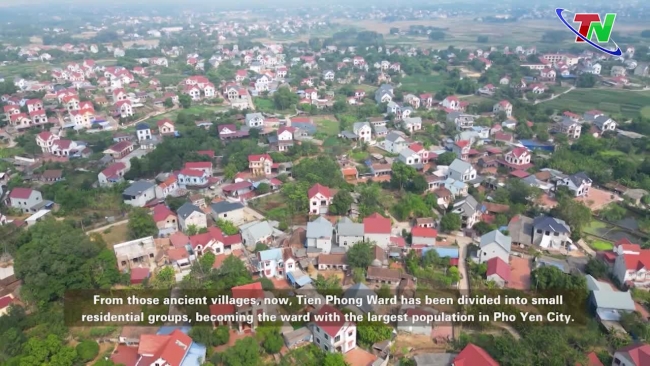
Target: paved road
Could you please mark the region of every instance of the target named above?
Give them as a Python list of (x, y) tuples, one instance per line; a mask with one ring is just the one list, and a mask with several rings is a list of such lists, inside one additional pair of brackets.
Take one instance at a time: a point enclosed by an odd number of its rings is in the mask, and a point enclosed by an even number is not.
[(116, 226), (126, 224), (128, 223), (128, 219), (124, 220), (112, 223), (98, 228), (87, 231), (86, 230), (86, 234), (94, 233), (97, 232), (101, 232), (105, 230), (114, 226)]
[(467, 246), (472, 243), (472, 239), (464, 236), (448, 235), (445, 245), (451, 245), (455, 242), (457, 242), (459, 247), (459, 261), (458, 268), (462, 278), (461, 279), (458, 289), (464, 294), (467, 294), (469, 289), (469, 274), (467, 270), (466, 262), (467, 256)]

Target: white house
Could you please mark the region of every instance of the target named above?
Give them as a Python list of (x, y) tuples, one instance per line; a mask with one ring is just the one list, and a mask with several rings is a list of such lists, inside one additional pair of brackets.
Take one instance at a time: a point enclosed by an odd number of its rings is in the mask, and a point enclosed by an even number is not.
[(139, 141), (149, 140), (152, 139), (152, 135), (151, 130), (148, 124), (146, 123), (139, 123), (136, 127), (136, 132), (138, 140)]
[(198, 229), (207, 228), (207, 217), (205, 213), (198, 207), (188, 202), (178, 208), (177, 213), (179, 221), (180, 226), (183, 231), (187, 231), (190, 226), (194, 226)]
[(329, 188), (321, 185), (317, 183), (309, 189), (308, 193), (309, 205), (309, 213), (313, 215), (320, 214), (327, 214), (329, 206), (332, 203), (333, 197)]
[(346, 353), (356, 347), (356, 324), (345, 320), (344, 314), (339, 310), (329, 305), (323, 305), (320, 309), (314, 316), (313, 340), (316, 345), (326, 352), (333, 352)]
[(245, 117), (246, 125), (251, 128), (263, 128), (264, 124), (264, 118), (262, 114), (260, 113), (247, 113)]
[(480, 254), (478, 259), (480, 263), (485, 263), (491, 259), (497, 257), (504, 261), (506, 263), (508, 263), (511, 249), (511, 237), (502, 234), (499, 230), (494, 230), (481, 236), (480, 241)]
[(261, 251), (257, 253), (258, 261), (258, 269), (261, 276), (268, 278), (285, 278), (289, 272), (293, 272), (296, 268), (296, 262), (291, 253), (291, 248), (275, 248), (267, 250)]
[(355, 122), (353, 125), (353, 132), (357, 137), (360, 141), (368, 142), (372, 141), (372, 129), (369, 122)]
[(512, 104), (508, 101), (506, 100), (502, 100), (494, 105), (493, 108), (493, 113), (497, 113), (504, 112), (508, 118), (512, 116), (513, 108)]
[(467, 182), (473, 180), (477, 177), (477, 173), (473, 166), (469, 163), (456, 158), (449, 167), (447, 174), (447, 178), (451, 178), (455, 180), (463, 182)]
[(395, 154), (400, 154), (401, 150), (407, 148), (409, 143), (406, 139), (399, 134), (395, 132), (391, 132), (386, 135), (385, 141), (384, 139), (383, 143), (383, 147), (387, 152)]
[(583, 172), (579, 172), (557, 181), (556, 185), (556, 189), (562, 186), (566, 187), (577, 197), (585, 197), (589, 195), (589, 191), (592, 185), (592, 180)]
[(382, 216), (377, 213), (375, 213), (363, 219), (364, 231), (364, 241), (374, 241), (380, 248), (387, 249), (391, 242), (390, 240), (392, 229), (391, 220)]
[(124, 201), (124, 203), (135, 207), (143, 207), (149, 202), (156, 198), (155, 191), (155, 184), (142, 180), (135, 182), (125, 189), (122, 194)]
[(185, 168), (179, 172), (177, 177), (179, 186), (182, 188), (191, 187), (200, 187), (208, 185), (210, 176), (206, 172), (202, 170)]
[(320, 249), (322, 253), (327, 254), (331, 253), (333, 232), (333, 224), (321, 215), (317, 219), (307, 224), (306, 235), (306, 244), (308, 248), (313, 248)]

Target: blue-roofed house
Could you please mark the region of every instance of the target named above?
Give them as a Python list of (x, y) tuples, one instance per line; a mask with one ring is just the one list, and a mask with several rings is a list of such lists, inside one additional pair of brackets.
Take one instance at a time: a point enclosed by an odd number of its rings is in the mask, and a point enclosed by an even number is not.
[(258, 270), (261, 276), (268, 278), (284, 278), (289, 273), (296, 269), (296, 262), (292, 255), (291, 248), (274, 248), (266, 250), (257, 253), (258, 261)]
[(311, 283), (312, 283), (312, 281), (311, 277), (298, 268), (297, 267), (294, 271), (290, 272), (287, 273), (287, 279), (291, 285), (292, 285), (299, 288), (307, 285)]

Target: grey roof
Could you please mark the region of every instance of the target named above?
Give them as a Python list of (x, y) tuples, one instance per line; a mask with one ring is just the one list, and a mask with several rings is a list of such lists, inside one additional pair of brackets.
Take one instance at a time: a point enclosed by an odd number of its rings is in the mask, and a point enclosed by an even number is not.
[(602, 128), (604, 124), (610, 120), (611, 118), (602, 114), (594, 119), (593, 123), (600, 128)]
[(349, 131), (345, 130), (347, 131), (342, 131), (341, 134), (342, 135), (347, 138), (349, 139), (353, 139), (357, 138), (357, 135), (353, 132)]
[(587, 287), (589, 291), (612, 291), (612, 289), (610, 285), (606, 283), (596, 280), (593, 276), (589, 275), (585, 275), (587, 286)]
[(511, 241), (517, 243), (528, 245), (532, 244), (533, 220), (532, 218), (520, 215), (517, 220), (511, 220), (508, 226), (508, 230), (511, 237)]
[(188, 217), (194, 212), (198, 212), (203, 213), (200, 208), (192, 204), (192, 203), (187, 202), (177, 209), (177, 214), (184, 219)]
[(385, 139), (393, 143), (395, 143), (401, 140), (405, 142), (407, 141), (399, 134), (393, 131), (393, 132), (388, 133)]
[(317, 132), (317, 128), (314, 124), (306, 122), (295, 122), (291, 121), (291, 126), (295, 127), (309, 134), (310, 135), (312, 135)]
[(460, 173), (464, 173), (472, 168), (472, 166), (470, 163), (463, 161), (459, 159), (455, 159), (449, 166), (449, 170), (452, 170)]
[(263, 115), (260, 113), (247, 113), (245, 117), (246, 122), (247, 122), (253, 119), (258, 118), (264, 119)]
[(403, 122), (405, 125), (416, 124), (422, 124), (422, 118), (420, 117), (411, 117), (409, 118), (405, 118), (404, 117)]
[(216, 213), (216, 214), (229, 212), (244, 208), (243, 204), (239, 202), (235, 202), (221, 201), (222, 202), (212, 203), (211, 206), (212, 212)]
[(571, 231), (569, 227), (565, 221), (548, 216), (541, 216), (534, 219), (533, 223), (533, 227), (538, 230), (555, 232), (562, 233), (570, 233)]
[(592, 181), (586, 174), (585, 172), (579, 172), (568, 177), (573, 183), (576, 187), (580, 187), (581, 186), (583, 182), (591, 183)]
[(355, 223), (347, 217), (343, 217), (337, 224), (337, 228), (336, 228), (338, 235), (347, 236), (364, 236), (364, 225), (360, 223)]
[(133, 183), (127, 188), (123, 191), (123, 194), (126, 195), (132, 196), (136, 196), (149, 189), (153, 188), (155, 185), (152, 183), (147, 181), (141, 180)]
[(346, 290), (343, 295), (344, 298), (361, 298), (361, 306), (359, 306), (359, 309), (366, 313), (370, 312), (374, 310), (372, 305), (370, 299), (377, 299), (377, 294), (369, 288), (363, 283), (357, 283)]
[(148, 124), (144, 122), (143, 122), (136, 124), (136, 130), (145, 130), (150, 128)]
[(375, 129), (375, 133), (379, 135), (379, 134), (383, 134), (388, 132), (388, 129), (384, 126), (376, 126)]
[(328, 220), (321, 216), (315, 220), (307, 224), (307, 228), (306, 235), (307, 238), (325, 238), (332, 237), (333, 228), (332, 224)]
[(457, 354), (447, 353), (430, 353), (426, 354), (422, 354), (414, 356), (414, 359), (416, 366), (450, 366)]
[(602, 290), (598, 291), (593, 291), (592, 294), (595, 305), (599, 308), (608, 309), (612, 309), (630, 311), (635, 311), (636, 309), (635, 304), (629, 292), (610, 291), (606, 290)]
[(245, 245), (255, 245), (259, 239), (271, 235), (273, 235), (275, 231), (272, 225), (267, 221), (256, 221), (241, 226), (240, 228)]
[(567, 117), (563, 117), (562, 121), (560, 123), (564, 126), (568, 127), (578, 123)]
[(511, 237), (503, 234), (499, 230), (494, 230), (481, 236), (480, 241), (480, 247), (482, 248), (493, 243), (496, 243), (509, 253), (511, 249)]
[(365, 126), (371, 127), (369, 122), (355, 122), (353, 125), (353, 132), (355, 132), (355, 133), (360, 129)]
[(401, 150), (399, 155), (401, 156), (399, 157), (407, 158), (413, 156), (413, 155), (417, 155), (414, 151), (409, 148), (404, 148), (406, 149)]

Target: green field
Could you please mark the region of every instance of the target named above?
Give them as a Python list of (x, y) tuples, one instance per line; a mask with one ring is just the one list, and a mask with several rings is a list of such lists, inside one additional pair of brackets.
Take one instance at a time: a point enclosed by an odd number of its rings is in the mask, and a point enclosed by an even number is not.
[(589, 225), (584, 230), (584, 232), (589, 233), (587, 234), (597, 235), (599, 234), (599, 230), (604, 229), (610, 227), (605, 223), (601, 221), (593, 220), (592, 220)]
[(323, 117), (314, 117), (314, 121), (317, 126), (317, 131), (322, 133), (328, 136), (337, 136), (340, 131), (340, 123), (333, 117), (321, 116)]
[(404, 77), (401, 81), (402, 85), (401, 89), (406, 93), (431, 92), (437, 92), (441, 90), (444, 86), (444, 76), (437, 74), (430, 75), (418, 75), (408, 76)]
[(644, 118), (650, 119), (650, 106), (644, 106), (640, 111), (641, 116)]
[[(621, 115), (625, 118), (632, 118), (637, 117), (643, 108), (650, 105), (650, 91), (609, 90), (599, 89), (576, 89), (553, 100), (540, 104), (540, 106), (554, 108), (560, 112), (569, 111), (581, 114), (589, 110), (596, 109), (612, 115), (617, 114)], [(644, 113), (650, 113), (650, 109), (646, 109)]]
[(144, 121), (149, 124), (154, 123), (162, 119), (166, 119), (167, 118), (173, 121), (176, 121), (176, 118), (180, 112), (185, 111), (204, 119), (207, 119), (213, 121), (214, 119), (214, 113), (226, 109), (222, 106), (195, 105), (187, 109), (176, 109), (167, 113), (162, 114), (158, 116), (150, 118)]
[(613, 249), (613, 245), (612, 243), (601, 240), (593, 240), (595, 241), (591, 242), (590, 247), (597, 251), (604, 251), (611, 250)]

